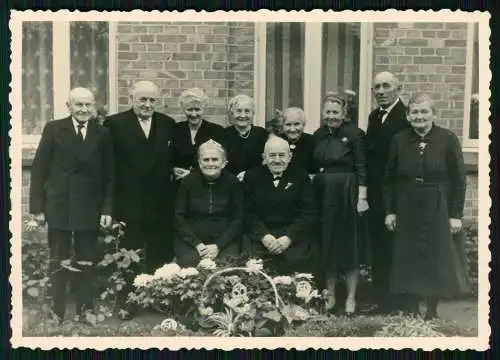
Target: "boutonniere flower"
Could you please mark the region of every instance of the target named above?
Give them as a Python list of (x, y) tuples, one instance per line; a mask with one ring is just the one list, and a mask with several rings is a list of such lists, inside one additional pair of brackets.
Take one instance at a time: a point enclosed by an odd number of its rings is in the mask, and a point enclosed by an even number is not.
[(289, 189), (293, 184), (289, 182), (290, 183), (287, 183), (286, 187), (285, 185), (285, 190)]
[(347, 137), (343, 137), (342, 140), (342, 141), (345, 145), (349, 140)]

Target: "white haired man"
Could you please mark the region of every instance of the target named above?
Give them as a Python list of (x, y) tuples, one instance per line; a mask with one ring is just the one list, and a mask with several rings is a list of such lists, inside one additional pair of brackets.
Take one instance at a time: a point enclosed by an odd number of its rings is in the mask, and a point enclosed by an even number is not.
[[(173, 222), (175, 197), (173, 179), (174, 119), (155, 110), (159, 102), (159, 88), (151, 81), (139, 81), (131, 89), (131, 109), (108, 117), (103, 125), (110, 129), (115, 155), (115, 205), (114, 217), (118, 220), (126, 223), (124, 241), (120, 246), (131, 249), (145, 249), (145, 266), (150, 272), (173, 258)], [(130, 308), (127, 315), (123, 312), (125, 318), (132, 316), (136, 309)], [(130, 288), (123, 290), (125, 294)]]
[(248, 237), (245, 251), (268, 262), (267, 266), (278, 273), (292, 273), (296, 271), (313, 271), (313, 235), (316, 213), (313, 190), (308, 174), (302, 167), (288, 167), (292, 156), (288, 142), (282, 138), (272, 135), (266, 143), (263, 154), (264, 164), (247, 171), (244, 177), (247, 192), (248, 226)]
[[(51, 293), (53, 300), (53, 310), (60, 320), (64, 318), (66, 307), (66, 285), (70, 275), (65, 269), (61, 269), (61, 261), (69, 259), (73, 249), (75, 261), (96, 262), (95, 255), (99, 226), (107, 227), (111, 225), (111, 217), (113, 201), (113, 154), (109, 131), (91, 120), (95, 103), (93, 92), (87, 89), (78, 87), (71, 90), (67, 103), (70, 116), (60, 120), (51, 121), (46, 124), (32, 165), (30, 193), (30, 211), (40, 224), (48, 223), (48, 242), (50, 250), (50, 267), (52, 275)], [(75, 289), (77, 313), (85, 320), (85, 313), (93, 310), (94, 295), (91, 290), (93, 280), (93, 266), (81, 266), (76, 263), (74, 267), (80, 267), (80, 271), (73, 273), (76, 285)]]

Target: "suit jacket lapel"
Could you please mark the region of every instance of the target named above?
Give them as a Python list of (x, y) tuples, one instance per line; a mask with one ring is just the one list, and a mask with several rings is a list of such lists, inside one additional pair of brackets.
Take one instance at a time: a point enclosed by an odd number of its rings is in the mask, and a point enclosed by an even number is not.
[(71, 116), (61, 121), (61, 124), (57, 136), (58, 139), (65, 148), (67, 148), (69, 153), (71, 153), (74, 158), (78, 157), (80, 149), (80, 145), (74, 128)]
[(99, 141), (99, 131), (98, 127), (99, 125), (92, 121), (88, 121), (87, 130), (85, 138), (83, 142), (80, 147), (79, 156), (79, 160), (82, 162), (89, 158), (92, 153), (95, 149)]
[(150, 166), (153, 166), (160, 152), (162, 146), (171, 140), (167, 138), (167, 133), (164, 128), (164, 123), (158, 120), (158, 116), (156, 112), (153, 114), (151, 126), (150, 136), (154, 136), (153, 140), (154, 142), (154, 146), (153, 157), (152, 155)]

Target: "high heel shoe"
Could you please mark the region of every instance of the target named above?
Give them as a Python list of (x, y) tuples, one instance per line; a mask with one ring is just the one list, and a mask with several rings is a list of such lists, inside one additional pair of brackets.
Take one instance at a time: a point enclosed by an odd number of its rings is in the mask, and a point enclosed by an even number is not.
[(355, 315), (356, 309), (356, 302), (354, 298), (347, 298), (345, 304), (345, 315), (349, 317), (351, 317)]

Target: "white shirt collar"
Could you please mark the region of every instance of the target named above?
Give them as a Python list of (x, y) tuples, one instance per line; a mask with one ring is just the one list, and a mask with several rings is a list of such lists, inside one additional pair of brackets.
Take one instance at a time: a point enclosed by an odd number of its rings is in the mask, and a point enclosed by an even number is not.
[(400, 101), (399, 96), (391, 105), (384, 109), (385, 108), (379, 107), (380, 109), (385, 111), (388, 115), (391, 111), (397, 104)]
[[(81, 124), (73, 117), (72, 116), (72, 121), (75, 128), (76, 129), (78, 129), (78, 126)], [(80, 125), (83, 125), (83, 129), (86, 129), (88, 125), (88, 121), (84, 122)]]

